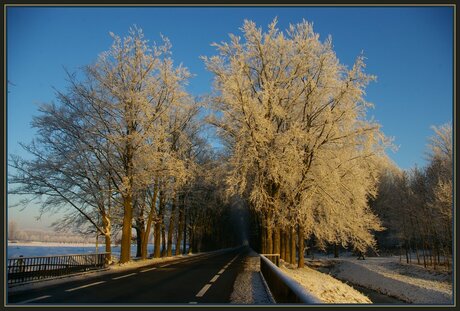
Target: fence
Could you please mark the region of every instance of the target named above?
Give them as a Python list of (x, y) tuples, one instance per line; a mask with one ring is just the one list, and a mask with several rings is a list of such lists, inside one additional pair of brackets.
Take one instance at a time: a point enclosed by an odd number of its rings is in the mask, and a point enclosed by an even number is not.
[(27, 282), (35, 280), (56, 277), (73, 273), (86, 271), (94, 269), (99, 269), (105, 267), (106, 257), (107, 253), (99, 253), (95, 254), (60, 255), (56, 256), (30, 257), (21, 257), (8, 259), (8, 284), (13, 284)]
[[(292, 303), (315, 304), (324, 303), (316, 297), (306, 291), (303, 287), (286, 275), (271, 261), (263, 255), (260, 256), (261, 261), (260, 270), (273, 296), (277, 303)], [(277, 256), (272, 256), (272, 260)]]

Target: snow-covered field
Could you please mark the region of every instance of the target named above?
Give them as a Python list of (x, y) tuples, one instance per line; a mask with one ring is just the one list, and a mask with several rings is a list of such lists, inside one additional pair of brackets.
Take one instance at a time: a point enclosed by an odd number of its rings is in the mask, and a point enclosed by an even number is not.
[(286, 274), (304, 287), (312, 294), (320, 299), (325, 303), (344, 304), (358, 303), (361, 304), (368, 304), (372, 303), (369, 298), (348, 285), (324, 273), (322, 273), (306, 266), (304, 268), (296, 269), (295, 266), (285, 263), (281, 261), (280, 269)]
[[(350, 256), (338, 258), (329, 258), (320, 256), (315, 259), (305, 258), (306, 267), (299, 269), (282, 261), (280, 268), (282, 272), (303, 286), (306, 290), (326, 303), (339, 304), (369, 304), (373, 301), (377, 303), (392, 304), (448, 305), (453, 303), (453, 296), (452, 277), (450, 272), (429, 270), (423, 267), (399, 262), (399, 256), (383, 257), (368, 257), (364, 260), (357, 260), (356, 256)], [(361, 292), (367, 293), (372, 300)]]
[(438, 271), (428, 270), (422, 267), (399, 262), (399, 256), (391, 257), (367, 257), (366, 260), (357, 260), (356, 257), (349, 257), (333, 259), (329, 259), (334, 265), (330, 272), (334, 276), (339, 279), (368, 288), (413, 304), (452, 304), (452, 278), (450, 273)]

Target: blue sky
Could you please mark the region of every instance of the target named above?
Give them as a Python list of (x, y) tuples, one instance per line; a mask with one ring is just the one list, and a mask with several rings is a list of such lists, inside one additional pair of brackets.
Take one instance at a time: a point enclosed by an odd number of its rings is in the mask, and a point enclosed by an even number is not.
[(190, 82), (188, 89), (193, 95), (201, 95), (210, 91), (212, 76), (208, 73), (199, 57), (203, 55), (215, 55), (215, 49), (209, 44), (228, 40), (228, 33), (241, 34), (239, 29), (246, 18), (265, 28), (277, 16), (279, 29), (286, 29), (289, 24), (307, 20), (314, 23), (314, 29), (322, 39), (332, 35), (335, 52), (342, 63), (351, 66), (362, 50), (366, 58), (367, 72), (377, 76), (377, 82), (368, 85), (366, 99), (375, 104), (375, 109), (368, 112), (383, 126), (384, 134), (394, 137), (394, 142), (400, 149), (395, 153), (389, 151), (389, 156), (403, 169), (424, 165), (427, 137), (433, 134), (429, 126), (452, 122), (453, 108), (453, 7), (227, 7), (216, 8), (206, 7), (141, 7), (133, 8), (111, 7), (90, 8), (80, 7), (7, 7), (7, 78), (12, 84), (8, 88), (7, 112), (8, 123), (7, 142), (8, 153), (23, 154), (17, 142), (29, 142), (35, 133), (30, 127), (32, 116), (36, 114), (37, 104), (52, 101), (54, 97), (53, 87), (62, 90), (66, 87), (64, 67), (74, 72), (81, 66), (94, 62), (98, 54), (108, 49), (111, 44), (110, 31), (123, 36), (134, 23), (144, 30), (145, 37), (151, 41), (160, 41), (160, 33), (168, 37), (173, 45), (173, 58), (176, 63), (183, 63), (195, 76)]

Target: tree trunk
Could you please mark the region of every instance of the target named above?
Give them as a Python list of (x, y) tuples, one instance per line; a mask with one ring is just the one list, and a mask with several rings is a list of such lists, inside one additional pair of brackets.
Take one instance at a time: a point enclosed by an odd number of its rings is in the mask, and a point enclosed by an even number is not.
[(426, 268), (426, 244), (423, 240), (422, 245), (422, 250), (423, 262), (423, 266)]
[(141, 252), (141, 257), (142, 259), (146, 259), (148, 255), (148, 245), (149, 237), (154, 217), (156, 214), (156, 203), (159, 190), (159, 184), (158, 178), (155, 182), (153, 196), (152, 194), (150, 205), (150, 209), (147, 220), (147, 224), (144, 231), (144, 236), (142, 241)]
[[(158, 247), (156, 251), (154, 252), (157, 253), (158, 251), (158, 257), (164, 257), (166, 248), (165, 228), (164, 225), (164, 216), (165, 202), (166, 200), (165, 195), (163, 191), (160, 191), (160, 204), (158, 208), (158, 218), (157, 222), (158, 226)], [(161, 240), (161, 249), (160, 246), (160, 238)]]
[(267, 227), (266, 232), (267, 246), (266, 244), (267, 249), (268, 250), (266, 250), (268, 254), (272, 254), (273, 252), (273, 238), (272, 229), (271, 227)]
[(286, 250), (285, 237), (284, 230), (280, 229), (279, 237), (280, 243), (280, 259), (285, 260), (286, 260)]
[(292, 261), (291, 256), (292, 256), (291, 252), (290, 237), (290, 229), (288, 229), (284, 231), (284, 236), (285, 254), (286, 252), (285, 259), (286, 257), (285, 261), (289, 263)]
[(407, 239), (405, 242), (405, 249), (406, 263), (409, 264), (409, 252), (407, 243)]
[(302, 227), (300, 225), (298, 228), (298, 268), (303, 268), (304, 266), (304, 231)]
[(194, 224), (190, 223), (189, 234), (189, 241), (190, 245), (189, 246), (188, 253), (192, 253), (196, 252), (196, 231), (195, 233), (193, 229), (193, 225)]
[(141, 257), (142, 249), (142, 240), (144, 236), (143, 231), (144, 233), (144, 226), (143, 221), (137, 220), (136, 219), (136, 224), (135, 228), (136, 232), (136, 241), (137, 245), (136, 252), (136, 257), (139, 258)]
[(131, 195), (123, 196), (123, 204), (124, 208), (123, 223), (122, 231), (121, 246), (120, 263), (125, 263), (130, 261), (130, 254), (132, 230), (132, 199)]
[(109, 218), (105, 213), (102, 216), (103, 225), (105, 241), (105, 252), (107, 253), (106, 258), (106, 264), (111, 264), (112, 262), (111, 249), (111, 222)]
[(276, 227), (273, 230), (273, 253), (275, 254), (279, 254), (280, 256), (280, 229)]
[(179, 209), (178, 221), (177, 230), (176, 248), (175, 253), (176, 256), (182, 254), (183, 252), (183, 247), (181, 250), (181, 245), (184, 227), (184, 211), (182, 205)]
[(104, 235), (105, 239), (105, 252), (107, 253), (105, 258), (105, 262), (106, 264), (110, 264), (112, 263), (111, 250), (111, 237), (110, 233)]
[(414, 246), (417, 260), (417, 264), (420, 265), (421, 263), (419, 254), (418, 243), (416, 242), (414, 242)]
[(160, 237), (161, 231), (161, 226), (160, 221), (158, 218), (155, 222), (154, 227), (154, 253), (153, 257), (155, 258), (159, 258), (161, 254), (161, 235)]
[(291, 254), (290, 259), (290, 263), (292, 264), (296, 264), (296, 236), (295, 231), (293, 227), (291, 227), (290, 230), (290, 252)]
[(338, 258), (339, 256), (339, 246), (338, 244), (334, 244), (334, 258)]
[(261, 253), (263, 254), (267, 253), (267, 246), (266, 231), (265, 224), (266, 223), (262, 222), (261, 227)]
[(161, 236), (162, 244), (161, 253), (161, 257), (165, 257), (166, 253), (166, 233), (164, 219), (164, 215), (160, 215), (162, 216), (161, 227)]
[[(172, 256), (172, 245), (173, 237), (176, 212), (176, 200), (175, 195), (174, 197), (171, 209), (171, 213), (169, 221), (168, 233), (167, 246), (167, 255), (168, 257)], [(177, 245), (176, 243), (176, 247), (177, 249)]]
[(183, 254), (187, 254), (187, 216), (184, 210), (184, 222), (183, 231), (184, 235), (183, 246)]
[(132, 118), (133, 111), (132, 102), (124, 102), (124, 117), (127, 122), (126, 131), (126, 138), (124, 154), (125, 159), (124, 162), (124, 170), (125, 176), (128, 182), (127, 187), (127, 193), (122, 194), (123, 204), (123, 212), (122, 235), (121, 240), (120, 263), (125, 263), (131, 260), (131, 255), (130, 251), (131, 247), (132, 228), (133, 214), (133, 187), (134, 165), (133, 161), (134, 155), (134, 149), (132, 143), (132, 135), (136, 131), (135, 129), (134, 118)]

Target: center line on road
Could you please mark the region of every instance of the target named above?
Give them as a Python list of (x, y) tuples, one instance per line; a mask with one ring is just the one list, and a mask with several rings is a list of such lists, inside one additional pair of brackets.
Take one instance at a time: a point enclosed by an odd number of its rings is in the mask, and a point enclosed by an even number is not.
[(64, 291), (69, 292), (70, 292), (81, 289), (93, 286), (100, 284), (105, 283), (105, 281), (100, 281), (98, 282), (97, 282), (89, 284), (74, 288), (66, 290)]
[(171, 265), (172, 264), (167, 264), (160, 266), (160, 268), (167, 267)]
[(18, 303), (19, 304), (25, 304), (31, 302), (45, 299), (51, 297), (50, 295), (45, 295), (47, 296), (42, 296), (35, 298), (23, 301)]
[(197, 293), (196, 297), (202, 297), (211, 286), (211, 284), (207, 284)]
[(222, 274), (225, 270), (226, 269), (221, 269), (218, 273), (218, 274)]
[(216, 281), (219, 277), (221, 275), (215, 275), (210, 281), (210, 283), (212, 283)]
[(123, 278), (129, 277), (138, 274), (136, 273), (130, 273), (132, 274), (125, 275), (118, 277), (112, 278), (112, 280), (117, 280)]
[(154, 267), (152, 268), (151, 268), (140, 271), (140, 273), (142, 273), (157, 269), (158, 268)]

